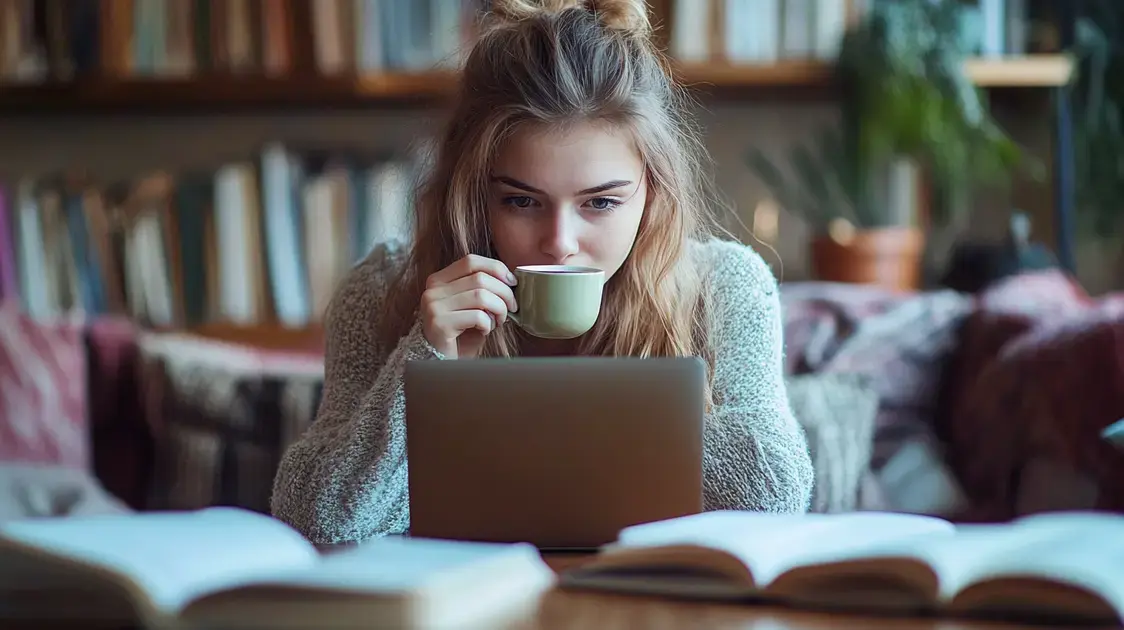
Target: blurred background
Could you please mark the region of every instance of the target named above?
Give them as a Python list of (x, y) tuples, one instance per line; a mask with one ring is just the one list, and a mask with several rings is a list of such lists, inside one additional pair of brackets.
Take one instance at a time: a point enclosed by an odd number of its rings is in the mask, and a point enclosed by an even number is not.
[[(1124, 504), (1124, 461), (1099, 439), (1100, 429), (1124, 414), (1116, 325), (1124, 276), (1121, 225), (1124, 184), (1120, 56), (1124, 3), (1104, 0), (651, 0), (658, 40), (695, 96), (715, 170), (725, 227), (764, 256), (782, 281), (790, 397), (820, 459), (842, 443), (843, 469), (818, 459), (817, 510), (886, 508), (991, 520), (1074, 501), (1114, 509)], [(0, 0), (0, 375), (0, 459), (71, 469), (135, 509), (233, 504), (264, 510), (279, 453), (311, 422), (321, 390), (323, 310), (341, 276), (379, 241), (410, 238), (413, 186), (425, 169), (434, 134), (485, 0)]]

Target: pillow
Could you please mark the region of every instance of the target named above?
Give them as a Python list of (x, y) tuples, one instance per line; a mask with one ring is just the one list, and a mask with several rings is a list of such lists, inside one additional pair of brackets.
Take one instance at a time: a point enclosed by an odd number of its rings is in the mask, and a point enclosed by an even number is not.
[[(944, 441), (954, 445), (976, 440), (978, 428), (974, 423), (978, 420), (974, 411), (980, 403), (976, 398), (981, 394), (981, 388), (976, 384), (996, 368), (995, 364), (1008, 360), (1005, 356), (1018, 347), (1015, 342), (1037, 329), (1055, 327), (1095, 310), (1096, 304), (1071, 277), (1055, 270), (1013, 276), (993, 285), (980, 294), (973, 312), (965, 322), (960, 334), (958, 347), (951, 358), (943, 394), (944, 409), (934, 417), (938, 434)], [(989, 386), (982, 389), (982, 395), (990, 396)], [(957, 455), (955, 447), (951, 454)]]
[(144, 333), (138, 340), (148, 409), (160, 412), (148, 421), (154, 428), (155, 469), (147, 509), (192, 510), (214, 505), (227, 505), (267, 513), (277, 465), (286, 447), (302, 433), (314, 419), (322, 388), (323, 361), (319, 357), (240, 345), (234, 343), (174, 333)]
[(861, 484), (869, 469), (873, 443), (874, 426), (879, 407), (878, 395), (867, 385), (866, 378), (859, 375), (840, 373), (792, 376), (787, 379), (788, 398), (795, 416), (806, 432), (815, 475), (815, 483), (811, 508), (812, 512), (843, 512), (857, 509)]
[(1103, 299), (1096, 305), (1055, 321), (1038, 322), (1032, 329), (1007, 344), (1001, 353), (982, 370), (960, 400), (949, 450), (980, 519), (1001, 521), (1021, 516), (1031, 511), (1086, 508), (1116, 512), (1124, 511), (1124, 453), (1102, 439), (1104, 429), (1120, 419), (1124, 408), (1124, 302)]
[(0, 307), (0, 362), (0, 462), (36, 463), (88, 469), (91, 460), (87, 418), (87, 376), (86, 355), (81, 322), (62, 320), (45, 323), (38, 322), (22, 312), (17, 301), (6, 301)]
[(876, 472), (903, 447), (918, 439), (934, 439), (933, 418), (938, 411), (945, 367), (957, 348), (963, 323), (973, 310), (973, 300), (969, 297), (945, 290), (912, 295), (902, 294), (895, 298), (868, 287), (846, 287), (813, 283), (799, 291), (788, 290), (781, 307), (790, 309), (801, 303), (795, 315), (791, 313), (785, 317), (786, 362), (791, 374), (820, 374), (835, 373), (867, 376), (869, 387), (879, 393), (879, 407), (870, 467)]

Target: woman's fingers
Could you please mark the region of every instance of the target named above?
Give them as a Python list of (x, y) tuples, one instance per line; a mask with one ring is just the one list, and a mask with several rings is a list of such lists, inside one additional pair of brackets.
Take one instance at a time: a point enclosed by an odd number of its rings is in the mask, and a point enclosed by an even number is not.
[(483, 272), (475, 272), (469, 275), (459, 278), (448, 284), (438, 286), (428, 290), (433, 292), (433, 298), (442, 299), (458, 294), (477, 290), (487, 290), (501, 298), (504, 302), (508, 310), (514, 312), (518, 310), (513, 290), (510, 286), (491, 275)]
[(457, 293), (446, 298), (435, 305), (437, 310), (449, 313), (467, 310), (481, 310), (494, 316), (497, 322), (501, 324), (506, 321), (508, 313), (508, 307), (502, 298), (486, 289), (472, 289), (468, 291)]
[(459, 339), (465, 331), (475, 330), (486, 336), (498, 325), (506, 321), (509, 313), (518, 309), (511, 287), (517, 282), (514, 276), (502, 262), (488, 257), (469, 255), (428, 277), (419, 308), (425, 336), (436, 349), (447, 356), (459, 357)]
[(487, 257), (470, 254), (441, 270), (431, 275), (427, 280), (427, 289), (442, 285), (449, 284), (458, 279), (479, 272), (490, 275), (501, 282), (508, 285), (514, 285), (516, 281), (514, 276), (508, 268), (500, 261)]
[(446, 317), (448, 324), (461, 332), (474, 329), (485, 335), (490, 334), (495, 327), (496, 323), (491, 314), (482, 310), (460, 310), (449, 313)]

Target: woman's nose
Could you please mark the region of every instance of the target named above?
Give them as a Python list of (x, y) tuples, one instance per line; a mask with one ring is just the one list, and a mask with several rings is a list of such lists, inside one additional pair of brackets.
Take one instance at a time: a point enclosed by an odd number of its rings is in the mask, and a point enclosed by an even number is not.
[(570, 211), (564, 209), (560, 209), (549, 216), (546, 220), (543, 231), (540, 248), (542, 253), (549, 257), (556, 263), (561, 263), (574, 254), (578, 253), (577, 222)]

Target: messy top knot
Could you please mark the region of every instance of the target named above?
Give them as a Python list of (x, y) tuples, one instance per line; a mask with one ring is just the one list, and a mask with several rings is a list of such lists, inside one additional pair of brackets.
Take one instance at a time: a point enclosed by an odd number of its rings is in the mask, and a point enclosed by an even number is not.
[(596, 16), (602, 26), (630, 35), (641, 37), (646, 37), (652, 32), (645, 0), (491, 0), (491, 13), (504, 22), (516, 22), (541, 16), (545, 13), (554, 14), (573, 9), (582, 9)]

